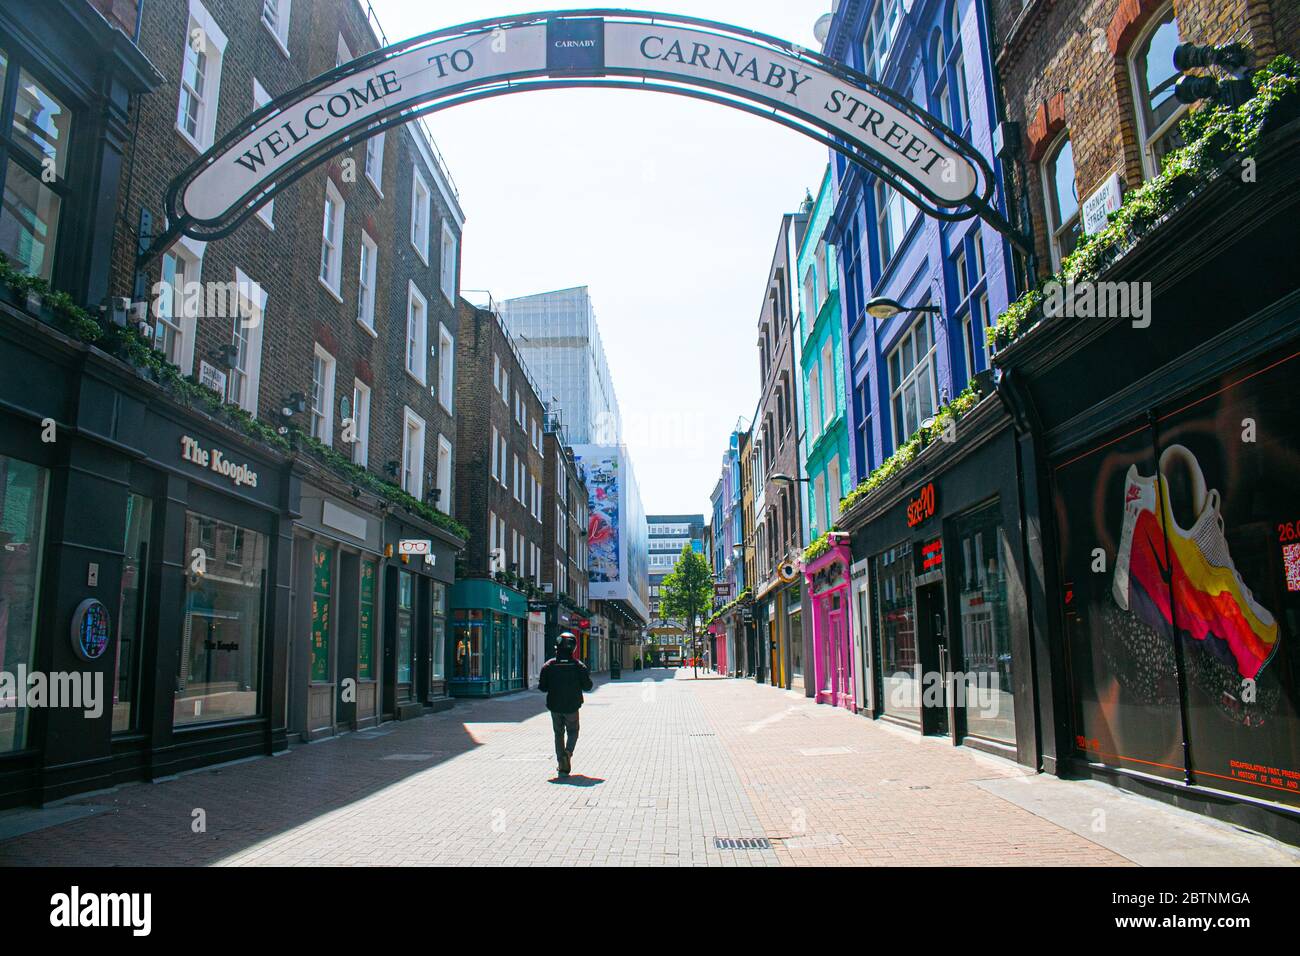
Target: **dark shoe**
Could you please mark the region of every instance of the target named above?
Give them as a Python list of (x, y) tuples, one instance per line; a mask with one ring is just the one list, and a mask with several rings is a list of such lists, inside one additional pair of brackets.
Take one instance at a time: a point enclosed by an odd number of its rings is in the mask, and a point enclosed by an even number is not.
[(558, 768), (560, 775), (568, 775), (571, 769), (571, 764), (569, 756), (566, 754), (559, 763)]

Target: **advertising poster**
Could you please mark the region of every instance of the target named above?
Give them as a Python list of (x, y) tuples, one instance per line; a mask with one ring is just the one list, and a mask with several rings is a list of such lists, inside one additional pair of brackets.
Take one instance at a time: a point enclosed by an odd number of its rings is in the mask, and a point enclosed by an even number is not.
[(1154, 428), (1140, 420), (1100, 445), (1055, 466), (1056, 496), (1076, 749), (1092, 760), (1182, 780), (1188, 763), (1195, 784), (1300, 806), (1300, 659), (1296, 646), (1300, 615), (1300, 402), (1293, 385), (1300, 374), (1300, 353), (1271, 356), (1237, 369), (1158, 410)]
[(617, 446), (606, 449), (598, 449), (578, 459), (579, 472), (587, 488), (589, 497), (588, 546), (590, 577), (591, 584), (617, 584), (621, 579), (620, 548), (620, 522), (619, 518), (620, 496), (619, 456)]

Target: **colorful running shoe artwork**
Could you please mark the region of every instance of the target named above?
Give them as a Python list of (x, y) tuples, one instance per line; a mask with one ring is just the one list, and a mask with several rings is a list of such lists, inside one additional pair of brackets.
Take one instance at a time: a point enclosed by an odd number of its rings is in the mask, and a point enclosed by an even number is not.
[[(1160, 456), (1158, 476), (1143, 476), (1131, 465), (1126, 476), (1124, 522), (1111, 590), (1116, 603), (1159, 632), (1172, 635), (1175, 630), (1208, 650), (1215, 658), (1235, 668), (1243, 678), (1256, 678), (1278, 649), (1278, 625), (1272, 613), (1258, 603), (1236, 569), (1227, 547), (1218, 489), (1207, 491), (1201, 467), (1191, 452), (1182, 445), (1170, 445)], [(1180, 470), (1191, 488), (1190, 513), (1197, 516), (1190, 528), (1183, 528), (1175, 518), (1169, 502), (1169, 477)]]

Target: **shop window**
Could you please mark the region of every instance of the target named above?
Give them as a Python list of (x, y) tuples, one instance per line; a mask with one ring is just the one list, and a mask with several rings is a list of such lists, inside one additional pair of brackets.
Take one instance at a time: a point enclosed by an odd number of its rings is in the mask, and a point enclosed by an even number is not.
[[(40, 595), (43, 537), (47, 498), (48, 471), (35, 465), (0, 455), (0, 671), (14, 675), (19, 667), (34, 668), (37, 610)], [(10, 684), (8, 689), (0, 688), (0, 753), (25, 749), (30, 708), (18, 706), (12, 692), (24, 693), (25, 689)]]
[(414, 627), (414, 594), (415, 578), (412, 572), (398, 570), (398, 588), (395, 619), (396, 645), (396, 678), (399, 699), (409, 700), (413, 693), (414, 656), (415, 652)]
[(1173, 51), (1180, 41), (1178, 24), (1173, 4), (1169, 4), (1159, 15), (1152, 17), (1150, 24), (1134, 45), (1134, 53), (1129, 59), (1130, 75), (1141, 143), (1144, 177), (1151, 178), (1158, 175), (1165, 155), (1184, 144), (1178, 126), (1189, 107), (1178, 102), (1174, 94), (1174, 85), (1180, 75), (1173, 65)]
[(144, 641), (150, 542), (152, 529), (152, 502), (143, 496), (130, 494), (127, 501), (116, 647), (112, 730), (115, 734), (135, 730), (137, 716), (134, 706), (137, 699), (140, 674), (141, 649)]
[(937, 406), (936, 379), (934, 364), (934, 344), (930, 331), (930, 317), (922, 313), (888, 356), (895, 447), (901, 446), (914, 435), (924, 421), (933, 415)]
[(447, 607), (446, 594), (446, 585), (440, 582), (431, 582), (430, 647), (430, 675), (432, 683), (445, 680), (445, 656)]
[(329, 682), (331, 674), (330, 650), (331, 640), (331, 613), (334, 553), (332, 548), (315, 544), (313, 551), (311, 622), (311, 681), (316, 682)]
[(454, 678), (458, 680), (478, 680), (483, 678), (483, 634), (485, 626), (485, 612), (480, 609), (456, 609), (453, 616), (453, 637), (455, 644)]
[[(186, 555), (190, 562), (186, 585), (182, 644), (173, 719), (176, 726), (254, 716), (261, 712), (259, 699), (265, 580), (268, 569), (266, 536), (190, 511), (186, 517)], [(242, 541), (239, 547), (216, 547), (217, 540), (234, 541), (236, 536)]]
[(1072, 144), (1067, 132), (1063, 135), (1048, 153), (1040, 168), (1045, 196), (1053, 268), (1059, 268), (1062, 260), (1073, 251), (1081, 235), (1080, 207), (1077, 192)]
[(358, 657), (357, 674), (358, 680), (371, 680), (375, 679), (374, 668), (374, 640), (376, 616), (375, 601), (378, 564), (374, 559), (362, 559), (360, 572), (358, 634)]
[(1014, 683), (1005, 558), (1007, 547), (999, 503), (995, 502), (953, 520), (953, 536), (959, 543), (955, 576), (958, 588), (961, 667), (966, 684), (964, 699), (967, 733), (1011, 743), (1015, 743)]
[(910, 543), (904, 543), (871, 558), (870, 566), (876, 616), (875, 620), (882, 687), (882, 708), (887, 713), (919, 724), (922, 698), (918, 680), (918, 662), (916, 636), (912, 554)]
[(220, 84), (227, 37), (199, 0), (189, 0), (189, 12), (184, 40), (176, 122), (176, 127), (185, 141), (201, 153), (214, 145)]
[(0, 250), (16, 265), (34, 276), (51, 279), (61, 214), (72, 193), (67, 172), (73, 115), (65, 103), (27, 68), (11, 61), (7, 52), (0, 49), (0, 105), (13, 102), (13, 119), (9, 128), (0, 132), (0, 169), (4, 169), (3, 204), (0, 208)]

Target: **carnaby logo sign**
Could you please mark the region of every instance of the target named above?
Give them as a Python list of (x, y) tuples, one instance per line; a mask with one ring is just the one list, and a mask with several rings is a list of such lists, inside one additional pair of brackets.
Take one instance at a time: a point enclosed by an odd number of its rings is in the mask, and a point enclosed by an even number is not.
[(991, 170), (975, 149), (903, 97), (842, 66), (792, 44), (735, 27), (658, 14), (596, 10), (603, 15), (517, 15), (438, 31), (367, 54), (275, 99), (192, 164), (168, 189), (169, 226), (144, 255), (155, 255), (181, 233), (209, 239), (226, 233), (303, 171), (375, 133), (409, 119), (413, 111), (433, 109), (499, 94), (506, 82), (510, 91), (557, 85), (632, 87), (689, 95), (768, 116), (852, 156), (923, 205), (950, 217), (990, 214)]
[(553, 74), (559, 73), (600, 75), (604, 67), (604, 21), (598, 18), (585, 18), (577, 19), (552, 17), (547, 24), (547, 70)]

